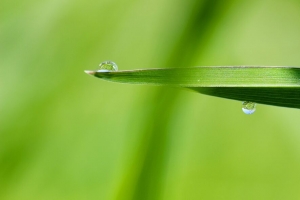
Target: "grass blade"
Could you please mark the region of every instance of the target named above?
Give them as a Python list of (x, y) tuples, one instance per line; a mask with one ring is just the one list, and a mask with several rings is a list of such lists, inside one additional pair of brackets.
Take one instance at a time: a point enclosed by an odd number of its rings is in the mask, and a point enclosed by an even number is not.
[(261, 67), (240, 66), (236, 67), (205, 67), (183, 68), (159, 69), (152, 69), (125, 71), (107, 72), (88, 71), (88, 73), (105, 80), (123, 83), (140, 84), (165, 85), (189, 88), (193, 90), (205, 94), (225, 98), (244, 101), (251, 101), (259, 103), (277, 106), (296, 108), (300, 108), (300, 68), (292, 67)]

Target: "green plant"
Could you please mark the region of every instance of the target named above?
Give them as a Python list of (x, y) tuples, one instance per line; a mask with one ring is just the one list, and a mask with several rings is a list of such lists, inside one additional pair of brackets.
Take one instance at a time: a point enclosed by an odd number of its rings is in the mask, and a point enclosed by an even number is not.
[(286, 107), (296, 108), (300, 108), (300, 68), (290, 67), (264, 67), (242, 66), (221, 66), (219, 67), (204, 67), (182, 68), (160, 69), (133, 70), (127, 71), (85, 71), (89, 74), (102, 79), (115, 82), (137, 84), (142, 84), (163, 85), (187, 88), (191, 89), (200, 93), (218, 97), (244, 101), (249, 101), (263, 104)]

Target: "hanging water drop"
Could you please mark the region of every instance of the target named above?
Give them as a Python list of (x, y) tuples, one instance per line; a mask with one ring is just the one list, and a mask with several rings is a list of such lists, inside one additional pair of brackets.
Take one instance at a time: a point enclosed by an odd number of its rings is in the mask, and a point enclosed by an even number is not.
[(249, 115), (254, 113), (256, 109), (256, 103), (248, 101), (244, 101), (242, 104), (242, 110), (245, 114)]
[(105, 61), (99, 64), (100, 69), (96, 72), (107, 72), (114, 71), (118, 71), (118, 66), (116, 65), (117, 64), (111, 61)]

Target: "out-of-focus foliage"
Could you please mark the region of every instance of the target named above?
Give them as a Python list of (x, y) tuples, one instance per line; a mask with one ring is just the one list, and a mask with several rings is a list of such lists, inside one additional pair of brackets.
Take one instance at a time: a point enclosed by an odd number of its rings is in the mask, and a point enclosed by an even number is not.
[(300, 66), (300, 22), (300, 2), (293, 0), (232, 1), (210, 0), (178, 1), (171, 0), (131, 1), (104, 0), (90, 2), (86, 1), (54, 0), (39, 1), (35, 0), (23, 1), (2, 0), (0, 8), (0, 183), (0, 199), (106, 199), (110, 200), (153, 199), (299, 199), (300, 173), (300, 141), (298, 121), (300, 116), (299, 110), (258, 105), (256, 113), (251, 116), (244, 115), (241, 110), (241, 102), (220, 99), (182, 90), (164, 87), (125, 85), (99, 81), (84, 74), (82, 70), (95, 68), (103, 60), (112, 60), (117, 63), (120, 69), (179, 67), (218, 65), (271, 65)]

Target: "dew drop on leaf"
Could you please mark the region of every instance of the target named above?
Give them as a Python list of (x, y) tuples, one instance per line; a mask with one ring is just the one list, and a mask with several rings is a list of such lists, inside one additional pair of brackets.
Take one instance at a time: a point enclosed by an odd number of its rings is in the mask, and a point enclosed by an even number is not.
[(256, 109), (256, 103), (248, 101), (244, 101), (242, 104), (242, 110), (245, 114), (249, 115), (254, 113)]
[(107, 72), (114, 71), (118, 71), (118, 66), (116, 65), (117, 64), (111, 61), (105, 61), (99, 64), (100, 69), (96, 72)]

